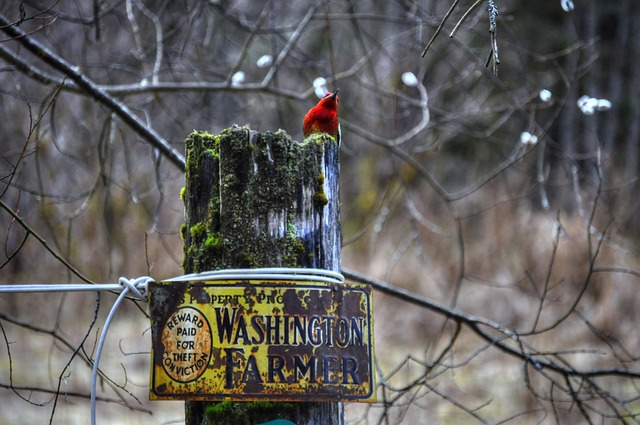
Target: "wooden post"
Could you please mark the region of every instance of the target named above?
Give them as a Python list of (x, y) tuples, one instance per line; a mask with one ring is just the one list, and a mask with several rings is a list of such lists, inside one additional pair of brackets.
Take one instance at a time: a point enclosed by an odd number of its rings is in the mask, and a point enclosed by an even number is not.
[[(338, 144), (327, 135), (312, 136), (303, 143), (294, 142), (284, 131), (257, 133), (245, 127), (234, 126), (218, 135), (193, 132), (186, 141), (186, 185), (182, 196), (185, 204), (185, 224), (182, 230), (184, 241), (184, 272), (190, 273), (229, 268), (287, 267), (308, 267), (339, 271), (341, 254), (340, 223), (338, 191), (339, 169)], [(298, 425), (344, 425), (343, 403), (198, 402), (189, 400), (185, 405), (186, 425), (256, 425), (276, 419), (286, 419)]]

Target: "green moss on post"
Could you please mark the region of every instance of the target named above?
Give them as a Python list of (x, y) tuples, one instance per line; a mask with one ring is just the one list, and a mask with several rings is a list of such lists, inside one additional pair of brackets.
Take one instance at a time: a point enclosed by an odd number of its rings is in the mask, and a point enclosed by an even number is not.
[(261, 401), (243, 402), (245, 403), (229, 402), (210, 403), (205, 410), (205, 415), (207, 423), (219, 425), (249, 425), (264, 422), (265, 418), (273, 419), (278, 418), (288, 418), (297, 416), (297, 408), (295, 403), (280, 403)]
[[(181, 196), (185, 204), (185, 228), (180, 230), (184, 240), (184, 272), (189, 273), (230, 268), (287, 267), (310, 267), (340, 271), (340, 230), (338, 188), (339, 167), (338, 146), (329, 135), (314, 135), (299, 143), (291, 139), (284, 131), (260, 133), (254, 132), (245, 127), (234, 126), (217, 135), (196, 131), (186, 139), (186, 186)], [(280, 418), (302, 425), (343, 425), (343, 411), (341, 403), (275, 403), (259, 402), (186, 402), (186, 425), (253, 425)]]

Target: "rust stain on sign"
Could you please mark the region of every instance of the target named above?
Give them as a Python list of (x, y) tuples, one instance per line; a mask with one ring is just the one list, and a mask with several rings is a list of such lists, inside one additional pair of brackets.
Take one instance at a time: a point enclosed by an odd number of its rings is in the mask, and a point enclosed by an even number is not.
[(149, 285), (152, 327), (151, 399), (218, 400), (346, 401), (375, 401), (375, 387), (373, 365), (373, 333), (371, 288), (363, 285), (311, 282), (234, 280), (230, 281), (157, 282)]

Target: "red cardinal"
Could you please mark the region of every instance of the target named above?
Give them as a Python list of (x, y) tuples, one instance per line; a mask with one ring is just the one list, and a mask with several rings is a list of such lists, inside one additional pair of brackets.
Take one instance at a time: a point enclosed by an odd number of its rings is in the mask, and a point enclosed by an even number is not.
[(305, 138), (314, 133), (326, 133), (334, 137), (338, 144), (340, 141), (340, 127), (338, 119), (338, 106), (339, 98), (337, 94), (340, 89), (336, 89), (335, 92), (329, 92), (319, 101), (317, 105), (310, 109), (307, 113), (304, 118), (303, 130)]

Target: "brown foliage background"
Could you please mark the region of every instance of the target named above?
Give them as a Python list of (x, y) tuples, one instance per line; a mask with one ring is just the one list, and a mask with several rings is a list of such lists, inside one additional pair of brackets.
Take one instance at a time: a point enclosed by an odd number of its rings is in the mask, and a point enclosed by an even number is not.
[[(492, 51), (490, 2), (390, 1), (191, 1), (87, 2), (4, 1), (0, 10), (7, 23), (0, 25), (0, 242), (0, 284), (116, 282), (119, 276), (167, 278), (181, 274), (182, 170), (174, 155), (192, 129), (217, 132), (236, 123), (261, 131), (283, 129), (300, 139), (303, 113), (317, 101), (313, 81), (322, 76), (328, 89), (341, 88), (343, 262), (348, 278), (375, 283), (378, 404), (346, 406), (347, 423), (637, 423), (640, 343), (637, 290), (639, 280), (638, 157), (640, 130), (640, 42), (632, 30), (640, 8), (633, 0), (614, 2), (576, 1), (574, 11), (563, 11), (570, 2), (495, 2), (497, 52)], [(91, 365), (97, 339), (114, 294), (0, 294), (0, 415), (5, 423), (86, 423)], [(101, 364), (98, 411), (100, 422), (171, 423), (183, 421), (182, 402), (147, 402), (149, 334), (144, 304), (129, 302), (116, 317)], [(581, 110), (576, 103), (583, 96), (611, 101), (611, 110)], [(45, 49), (34, 55), (25, 40), (38, 41)], [(101, 93), (127, 107), (123, 112), (100, 98)], [(522, 143), (523, 131), (537, 137), (536, 143)], [(79, 75), (92, 81), (93, 89), (78, 83)], [(127, 114), (140, 120), (142, 130), (127, 120)], [(552, 92), (548, 102), (539, 97), (542, 89)], [(437, 33), (423, 58), (420, 54)]]

